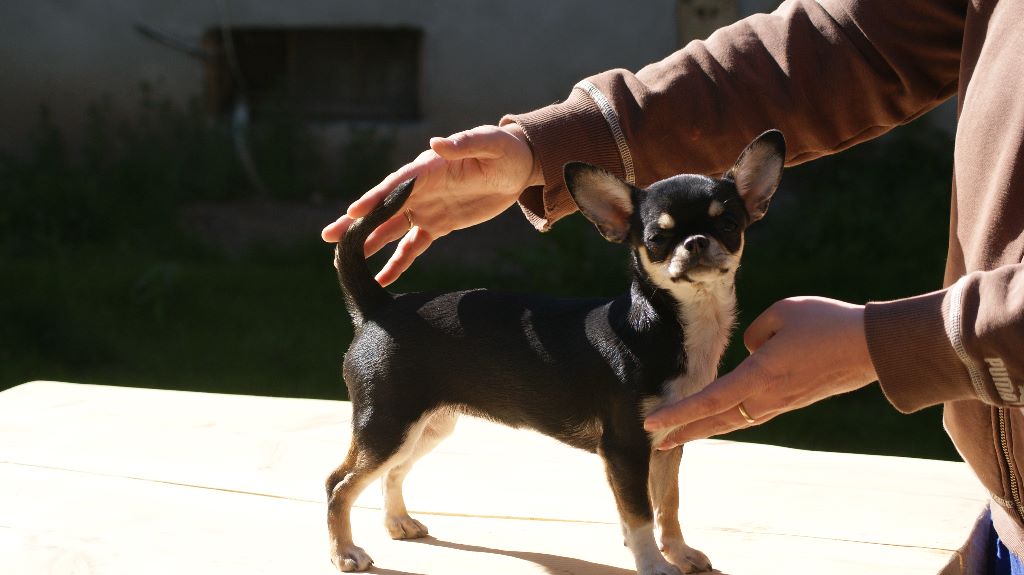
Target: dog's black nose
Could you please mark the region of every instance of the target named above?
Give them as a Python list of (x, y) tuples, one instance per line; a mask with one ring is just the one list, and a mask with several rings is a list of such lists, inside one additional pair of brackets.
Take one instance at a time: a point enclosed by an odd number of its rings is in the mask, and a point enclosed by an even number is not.
[(702, 235), (696, 235), (688, 238), (684, 241), (683, 246), (692, 256), (697, 256), (703, 253), (709, 247), (709, 241), (707, 237)]

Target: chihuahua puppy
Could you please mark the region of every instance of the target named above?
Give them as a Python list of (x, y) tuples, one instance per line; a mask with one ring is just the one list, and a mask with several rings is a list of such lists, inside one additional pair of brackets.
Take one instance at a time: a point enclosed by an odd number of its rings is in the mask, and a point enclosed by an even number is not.
[(412, 180), (398, 186), (369, 215), (353, 224), (337, 248), (335, 264), (356, 332), (344, 359), (343, 372), (353, 409), (351, 446), (344, 461), (327, 479), (328, 523), (334, 564), (342, 571), (368, 570), (373, 560), (353, 542), (349, 511), (362, 489), (383, 475), (386, 529), (396, 539), (425, 537), (428, 529), (408, 514), (402, 495), (402, 482), (414, 463), (452, 432), (458, 414), (472, 414), (514, 427), (530, 428), (602, 457), (617, 506), (626, 543), (641, 575), (675, 575), (711, 569), (707, 556), (685, 544), (678, 518), (678, 481), (681, 450), (652, 450), (669, 432), (650, 435), (643, 429), (643, 418), (653, 410), (698, 391), (714, 379), (735, 318), (734, 280), (743, 249), (745, 228), (762, 217), (781, 178), (785, 154), (783, 134), (772, 129), (756, 138), (721, 179), (682, 174), (639, 189), (590, 164), (570, 163), (564, 167), (565, 181), (580, 210), (608, 241), (626, 243), (631, 250), (632, 281), (628, 291), (615, 299), (564, 299), (482, 290), (392, 295), (373, 279), (362, 250), (368, 233), (400, 211), (413, 188)]

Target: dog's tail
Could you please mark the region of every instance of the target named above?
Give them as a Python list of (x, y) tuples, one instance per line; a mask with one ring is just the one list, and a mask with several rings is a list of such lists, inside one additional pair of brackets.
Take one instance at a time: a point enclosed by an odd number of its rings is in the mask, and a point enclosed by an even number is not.
[(380, 225), (398, 213), (413, 190), (415, 178), (403, 182), (385, 197), (369, 214), (353, 222), (336, 248), (335, 263), (348, 310), (355, 324), (360, 325), (368, 313), (387, 305), (394, 297), (376, 281), (368, 266), (364, 253), (364, 243), (369, 234)]

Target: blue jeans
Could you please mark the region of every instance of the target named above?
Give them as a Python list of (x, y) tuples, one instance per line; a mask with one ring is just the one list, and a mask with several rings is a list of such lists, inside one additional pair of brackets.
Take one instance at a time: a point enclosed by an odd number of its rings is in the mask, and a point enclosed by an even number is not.
[(988, 575), (1024, 575), (1024, 564), (1021, 559), (1012, 553), (1000, 540), (993, 526), (990, 524), (989, 564), (988, 569)]

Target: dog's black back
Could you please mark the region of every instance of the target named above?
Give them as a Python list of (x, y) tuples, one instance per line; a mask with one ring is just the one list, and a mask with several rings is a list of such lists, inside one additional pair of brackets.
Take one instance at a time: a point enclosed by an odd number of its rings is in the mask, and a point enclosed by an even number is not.
[[(602, 426), (635, 427), (638, 440), (645, 441), (638, 406), (643, 397), (660, 395), (662, 383), (680, 372), (681, 330), (670, 312), (667, 323), (639, 331), (627, 321), (634, 296), (631, 292), (611, 300), (568, 300), (479, 289), (452, 293), (415, 293), (395, 296), (392, 302), (366, 312), (345, 358), (345, 376), (357, 421), (366, 409), (410, 424), (426, 413), (446, 406), (492, 419), (511, 426), (532, 428), (574, 446), (594, 451)], [(386, 430), (368, 430), (367, 442), (378, 443), (385, 451), (397, 438), (374, 435), (402, 433), (401, 423)]]

